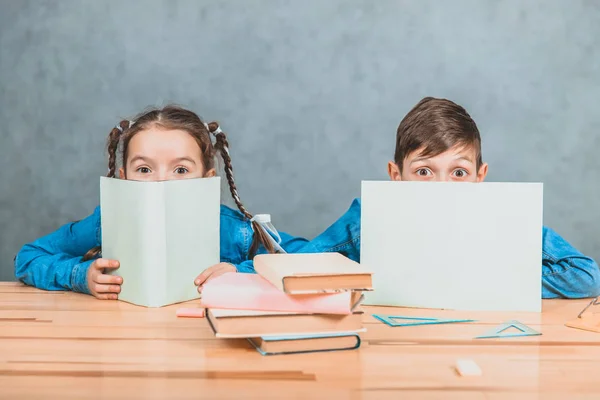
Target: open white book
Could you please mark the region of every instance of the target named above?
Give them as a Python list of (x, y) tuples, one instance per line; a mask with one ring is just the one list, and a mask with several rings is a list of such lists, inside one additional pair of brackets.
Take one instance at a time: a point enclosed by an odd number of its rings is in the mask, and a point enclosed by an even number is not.
[(482, 311), (510, 311), (541, 312), (543, 188), (542, 183), (477, 183), (364, 181), (362, 185), (361, 246), (361, 263), (372, 270), (374, 291), (365, 294), (365, 304), (376, 305)]
[(113, 274), (124, 277), (119, 300), (147, 307), (159, 307), (189, 300), (199, 297), (194, 281), (195, 277), (204, 270), (220, 261), (220, 177), (154, 182), (143, 182), (101, 177), (101, 190), (102, 258), (119, 260), (121, 266)]

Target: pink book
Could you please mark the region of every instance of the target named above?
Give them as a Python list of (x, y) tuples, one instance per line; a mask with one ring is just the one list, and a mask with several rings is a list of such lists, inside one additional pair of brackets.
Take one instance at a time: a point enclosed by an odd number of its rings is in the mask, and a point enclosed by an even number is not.
[(211, 309), (226, 309), (289, 312), (304, 313), (351, 314), (354, 308), (358, 305), (362, 298), (361, 292), (345, 291), (334, 293), (309, 294), (291, 295), (280, 290), (260, 275), (256, 274), (230, 272), (209, 280), (203, 287), (201, 298), (201, 306)]

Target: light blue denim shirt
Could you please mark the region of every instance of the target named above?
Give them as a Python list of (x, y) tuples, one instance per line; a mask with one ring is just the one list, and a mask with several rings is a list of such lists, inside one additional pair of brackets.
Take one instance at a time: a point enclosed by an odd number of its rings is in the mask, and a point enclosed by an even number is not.
[[(579, 298), (592, 297), (600, 295), (600, 269), (594, 260), (582, 254), (550, 228), (543, 227), (542, 254), (542, 298)], [(338, 252), (355, 261), (360, 262), (361, 207), (360, 199), (355, 199), (346, 213), (321, 234), (310, 242), (311, 251), (315, 249), (319, 252)], [(296, 251), (302, 252), (303, 248)]]
[[(22, 247), (14, 260), (16, 278), (25, 284), (48, 290), (70, 290), (89, 294), (87, 282), (87, 272), (93, 260), (82, 261), (82, 257), (91, 249), (101, 245), (101, 217), (100, 206), (91, 215), (80, 221), (69, 223), (61, 227), (56, 231)], [(239, 272), (254, 273), (253, 261), (247, 259), (254, 233), (250, 221), (240, 213), (221, 204), (220, 223), (220, 260), (234, 265)], [(286, 252), (294, 252), (302, 248), (313, 253), (315, 251), (306, 239), (280, 232), (281, 245)], [(257, 254), (266, 253), (264, 247), (260, 246)]]

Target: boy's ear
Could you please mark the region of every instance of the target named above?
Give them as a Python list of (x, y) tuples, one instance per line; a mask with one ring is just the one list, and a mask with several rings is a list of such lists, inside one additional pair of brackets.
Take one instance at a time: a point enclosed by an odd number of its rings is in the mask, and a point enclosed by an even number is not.
[(487, 174), (488, 170), (488, 165), (487, 163), (483, 163), (479, 169), (478, 173), (477, 174), (477, 182), (483, 182)]
[(213, 168), (211, 169), (210, 170), (206, 172), (205, 177), (212, 177), (216, 176), (216, 170)]
[(123, 168), (119, 168), (119, 178), (122, 179), (126, 179), (125, 177), (125, 173)]
[(402, 179), (400, 170), (396, 163), (392, 161), (388, 161), (388, 174), (391, 180), (396, 181), (401, 181)]

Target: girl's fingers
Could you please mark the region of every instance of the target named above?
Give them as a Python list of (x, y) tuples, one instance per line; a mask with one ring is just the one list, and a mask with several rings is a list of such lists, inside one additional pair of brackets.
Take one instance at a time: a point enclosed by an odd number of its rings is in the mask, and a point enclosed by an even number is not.
[(121, 289), (121, 286), (119, 285), (98, 284), (96, 284), (94, 288), (95, 292), (100, 294), (103, 293), (120, 293)]
[(206, 279), (204, 283), (205, 283), (210, 280), (227, 273), (231, 272), (235, 272), (235, 267), (234, 267), (230, 265), (221, 265), (213, 271), (212, 272)]
[(118, 298), (119, 297), (115, 294), (111, 293), (100, 293), (95, 295), (96, 298), (102, 300), (117, 300)]
[(94, 277), (94, 282), (98, 283), (99, 284), (105, 284), (118, 285), (122, 284), (122, 277), (118, 276), (111, 275), (105, 274), (99, 274)]
[(213, 271), (212, 267), (204, 271), (196, 278), (194, 282), (196, 286), (202, 285), (210, 276), (213, 272)]
[(210, 267), (204, 271), (194, 280), (194, 285), (198, 286), (203, 284), (210, 279), (214, 278), (227, 272), (236, 272), (236, 267), (231, 264), (223, 262)]
[(119, 262), (115, 260), (112, 260), (100, 258), (101, 259), (97, 259), (93, 262), (93, 266), (97, 269), (103, 269), (107, 268), (114, 269), (119, 267)]

